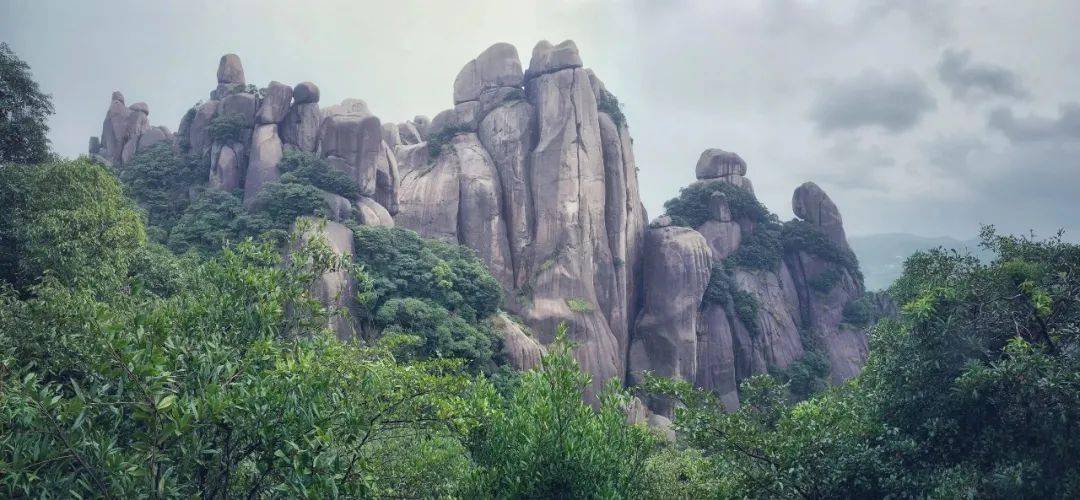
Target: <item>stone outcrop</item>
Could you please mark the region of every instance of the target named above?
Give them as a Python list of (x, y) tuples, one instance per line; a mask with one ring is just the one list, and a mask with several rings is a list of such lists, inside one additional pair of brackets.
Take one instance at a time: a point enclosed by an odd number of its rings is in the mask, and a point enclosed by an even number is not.
[[(738, 382), (759, 373), (783, 375), (812, 356), (828, 359), (827, 380), (837, 384), (858, 373), (867, 353), (865, 332), (844, 324), (843, 308), (863, 295), (861, 276), (848, 246), (838, 208), (816, 184), (804, 183), (793, 194), (794, 229), (818, 232), (834, 251), (786, 246), (768, 267), (741, 265), (735, 257), (765, 231), (780, 231), (777, 220), (751, 220), (740, 203), (754, 193), (746, 162), (737, 154), (719, 149), (705, 149), (695, 166), (696, 186), (710, 191), (705, 220), (694, 227), (674, 227), (674, 218), (661, 214), (650, 226), (640, 198), (632, 138), (614, 95), (584, 63), (574, 42), (539, 42), (525, 67), (515, 47), (499, 42), (466, 63), (454, 80), (451, 106), (430, 120), (422, 114), (400, 123), (383, 122), (361, 98), (320, 107), (320, 88), (313, 83), (271, 83), (259, 93), (246, 80), (239, 56), (222, 56), (211, 100), (194, 106), (181, 121), (177, 135), (148, 123), (149, 107), (141, 103), (128, 107), (119, 91), (112, 96), (100, 139), (91, 139), (91, 155), (120, 169), (138, 152), (165, 142), (205, 160), (209, 188), (241, 192), (249, 208), (261, 190), (280, 177), (279, 163), (290, 149), (314, 153), (359, 184), (354, 197), (323, 192), (329, 208), (324, 232), (335, 252), (352, 252), (344, 223), (405, 227), (427, 237), (468, 246), (485, 263), (504, 290), (502, 311), (490, 320), (502, 339), (502, 357), (519, 369), (535, 368), (559, 325), (566, 323), (579, 365), (593, 377), (587, 396), (590, 402), (608, 379), (636, 385), (643, 371), (683, 379), (714, 392), (729, 410), (739, 407)], [(633, 411), (634, 419), (670, 430), (671, 401), (644, 396)], [(323, 276), (316, 294), (335, 308), (348, 306), (337, 292), (348, 289), (347, 276)], [(231, 119), (241, 130), (215, 136), (211, 132), (216, 120)], [(331, 324), (342, 338), (352, 338), (351, 324)]]
[[(667, 226), (648, 229), (645, 236), (644, 251), (644, 280), (643, 307), (636, 323), (634, 337), (630, 348), (628, 369), (630, 383), (639, 383), (641, 371), (649, 371), (660, 376), (694, 380), (698, 371), (698, 311), (710, 276), (711, 252), (704, 238), (694, 230), (682, 227)], [(650, 407), (656, 412), (670, 416), (672, 407), (665, 401), (651, 397)]]
[(92, 138), (89, 155), (101, 163), (120, 169), (131, 162), (135, 154), (160, 144), (171, 144), (175, 138), (166, 126), (151, 126), (148, 118), (150, 111), (147, 103), (139, 102), (125, 107), (125, 97), (118, 91), (114, 91), (103, 124), (101, 138)]
[[(319, 300), (333, 310), (329, 322), (329, 327), (341, 340), (348, 341), (356, 337), (357, 331), (348, 313), (354, 291), (354, 282), (345, 268), (335, 268), (324, 273), (312, 283), (311, 293)], [(322, 221), (312, 217), (302, 217), (297, 219), (294, 231), (301, 233), (297, 244), (302, 247), (314, 244), (323, 244), (338, 257), (347, 258), (353, 254), (353, 231), (341, 223), (332, 221)]]

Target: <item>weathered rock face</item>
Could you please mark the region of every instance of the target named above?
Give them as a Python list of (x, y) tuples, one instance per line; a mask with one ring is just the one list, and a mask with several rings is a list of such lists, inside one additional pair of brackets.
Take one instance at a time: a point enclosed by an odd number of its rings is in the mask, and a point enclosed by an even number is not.
[(833, 243), (846, 249), (848, 248), (842, 220), (838, 209), (825, 192), (813, 182), (806, 182), (795, 190), (792, 200), (792, 209), (796, 216), (818, 227)]
[(281, 122), (290, 108), (290, 104), (292, 100), (293, 89), (287, 85), (274, 81), (272, 81), (264, 91), (264, 96), (261, 100), (255, 117), (258, 124), (273, 124)]
[(540, 366), (542, 356), (547, 353), (543, 345), (529, 335), (524, 327), (516, 322), (505, 313), (500, 312), (492, 318), (492, 326), (496, 333), (500, 335), (503, 341), (501, 353), (510, 365), (519, 370), (528, 370)]
[[(668, 226), (649, 229), (645, 234), (644, 253), (644, 304), (635, 326), (635, 332), (629, 353), (628, 382), (639, 383), (641, 371), (650, 371), (658, 375), (696, 382), (698, 370), (698, 311), (710, 276), (711, 252), (704, 238), (697, 232), (688, 228)], [(665, 400), (650, 398), (649, 406), (655, 412), (670, 416), (672, 408)]]
[[(571, 41), (555, 46), (545, 42), (537, 46), (527, 77), (512, 45), (497, 44), (465, 65), (454, 84), (455, 108), (440, 113), (427, 127), (420, 116), (410, 126), (398, 127), (402, 145), (394, 148), (401, 172), (400, 208), (395, 222), (430, 237), (464, 244), (474, 248), (506, 290), (505, 308), (521, 316), (543, 343), (549, 342), (558, 323), (570, 324), (570, 335), (579, 346), (576, 355), (582, 366), (593, 375), (594, 392), (609, 378), (623, 379), (630, 342), (630, 324), (637, 314), (645, 214), (637, 194), (636, 173), (628, 129), (598, 110), (596, 93)], [(437, 137), (449, 142), (434, 156), (424, 144), (410, 145), (414, 140)]]
[(248, 207), (252, 206), (258, 193), (267, 183), (277, 180), (280, 176), (278, 166), (283, 154), (283, 145), (277, 134), (277, 125), (268, 124), (256, 127), (252, 135), (250, 156), (245, 177), (244, 194), (244, 204)]

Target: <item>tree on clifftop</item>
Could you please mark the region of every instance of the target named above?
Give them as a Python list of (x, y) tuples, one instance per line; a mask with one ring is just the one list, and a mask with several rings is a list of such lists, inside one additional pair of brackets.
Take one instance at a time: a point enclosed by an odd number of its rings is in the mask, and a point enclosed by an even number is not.
[(48, 131), (46, 120), (54, 112), (50, 95), (41, 92), (37, 83), (31, 77), (29, 65), (17, 57), (7, 44), (0, 42), (0, 163), (36, 163), (45, 161), (49, 154), (49, 141), (46, 136)]

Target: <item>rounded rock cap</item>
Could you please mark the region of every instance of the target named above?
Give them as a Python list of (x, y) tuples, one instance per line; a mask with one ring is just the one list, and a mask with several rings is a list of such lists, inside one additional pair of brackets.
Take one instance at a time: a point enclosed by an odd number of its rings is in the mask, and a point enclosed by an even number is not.
[(240, 58), (235, 54), (230, 53), (222, 56), (219, 62), (219, 66), (217, 72), (217, 79), (219, 84), (245, 84), (244, 72)]
[(714, 148), (704, 150), (701, 155), (696, 166), (696, 176), (698, 180), (713, 179), (733, 175), (737, 175), (744, 176), (748, 170), (745, 162), (738, 154)]
[(317, 85), (309, 81), (298, 83), (293, 89), (293, 99), (296, 104), (300, 104), (315, 103), (319, 101), (320, 97), (320, 91)]

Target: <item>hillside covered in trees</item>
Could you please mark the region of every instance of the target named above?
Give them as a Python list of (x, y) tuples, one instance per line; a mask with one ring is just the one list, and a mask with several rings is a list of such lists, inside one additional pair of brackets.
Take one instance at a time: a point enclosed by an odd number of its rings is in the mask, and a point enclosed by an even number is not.
[[(982, 231), (988, 261), (945, 250), (920, 251), (907, 259), (902, 276), (884, 293), (866, 295), (835, 204), (814, 183), (801, 185), (793, 197), (796, 220), (781, 222), (757, 201), (738, 155), (709, 149), (698, 164), (698, 182), (684, 189), (647, 228), (635, 198), (628, 130), (614, 97), (581, 66), (573, 44), (539, 45), (520, 95), (512, 78), (489, 88), (482, 56), (464, 68), (461, 101), (432, 128), (502, 95), (487, 115), (408, 145), (382, 133), (418, 130), (415, 123), (383, 128), (368, 114), (329, 114), (320, 121), (319, 145), (333, 132), (334, 149), (277, 146), (269, 156), (254, 152), (260, 132), (276, 138), (281, 121), (312, 101), (309, 94), (289, 108), (269, 90), (249, 92), (225, 58), (214, 97), (251, 103), (252, 123), (209, 112), (206, 148), (191, 147), (195, 108), (184, 135), (148, 127), (142, 105), (110, 108), (105, 131), (118, 115), (132, 128), (92, 145), (92, 158), (51, 158), (41, 136), (18, 139), (34, 120), (2, 128), (4, 144), (30, 145), (0, 159), (0, 488), (9, 497), (424, 497), (587, 498), (1076, 497), (1080, 488), (1080, 247), (1055, 238), (1040, 240)], [(569, 102), (580, 116), (539, 116), (539, 144), (526, 144), (534, 168), (571, 150), (588, 167), (621, 179), (589, 187), (561, 176), (531, 178), (515, 192), (513, 172), (527, 133), (499, 121), (549, 110)], [(578, 233), (581, 211), (533, 220), (506, 206), (538, 207), (545, 186), (574, 195), (599, 232)], [(8, 102), (49, 110), (36, 87), (21, 85), (38, 99), (5, 101), (4, 120), (19, 116)], [(30, 82), (27, 66), (4, 49), (4, 72)], [(273, 172), (247, 190), (258, 164)], [(406, 158), (416, 164), (390, 175)]]

